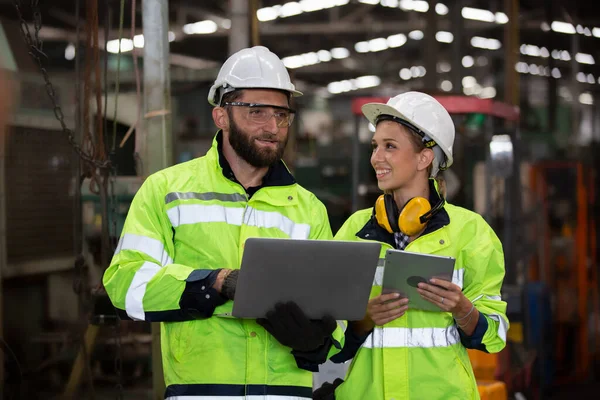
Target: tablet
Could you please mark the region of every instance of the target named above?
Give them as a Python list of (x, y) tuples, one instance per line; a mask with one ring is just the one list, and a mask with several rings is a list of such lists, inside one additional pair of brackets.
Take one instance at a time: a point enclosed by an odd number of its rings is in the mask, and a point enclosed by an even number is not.
[(232, 312), (233, 317), (242, 318), (261, 318), (279, 302), (295, 301), (309, 318), (319, 319), (326, 315), (330, 315), (337, 320), (361, 320), (365, 314), (379, 258), (381, 246), (378, 242), (340, 241), (301, 239), (249, 238), (245, 243), (240, 272), (238, 278)]
[(409, 308), (431, 311), (442, 311), (438, 306), (422, 298), (417, 290), (418, 283), (423, 282), (427, 283), (430, 279), (434, 278), (449, 281), (451, 282), (454, 270), (455, 261), (452, 257), (409, 252), (397, 250), (387, 250), (385, 260), (385, 264), (382, 285), (382, 294), (397, 292), (403, 297), (409, 298)]

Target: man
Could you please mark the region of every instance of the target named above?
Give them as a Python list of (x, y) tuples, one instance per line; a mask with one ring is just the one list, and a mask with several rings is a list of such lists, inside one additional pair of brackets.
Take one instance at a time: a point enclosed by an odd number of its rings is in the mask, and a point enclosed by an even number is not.
[(230, 311), (245, 240), (250, 237), (310, 239), (333, 239), (325, 206), (311, 193), (297, 184), (281, 160), (294, 114), (289, 104), (291, 96), (299, 96), (281, 60), (265, 47), (253, 47), (236, 52), (223, 65), (209, 93), (209, 101), (214, 107), (212, 115), (218, 130), (211, 148), (205, 156), (166, 169), (149, 176), (133, 200), (116, 253), (104, 276), (104, 284), (113, 304), (122, 313), (135, 320), (161, 322), (163, 366), (167, 388), (165, 397), (175, 399), (242, 398), (283, 399), (312, 398), (312, 373), (318, 364), (338, 351), (343, 334), (331, 318), (309, 321), (295, 304), (278, 304), (265, 320), (243, 320), (221, 316)]

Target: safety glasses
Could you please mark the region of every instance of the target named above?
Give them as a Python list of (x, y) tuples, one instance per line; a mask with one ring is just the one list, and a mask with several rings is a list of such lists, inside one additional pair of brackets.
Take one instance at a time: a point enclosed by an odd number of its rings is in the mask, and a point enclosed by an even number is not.
[(267, 123), (274, 116), (278, 127), (282, 128), (291, 126), (295, 115), (295, 110), (288, 108), (279, 106), (255, 103), (237, 102), (225, 102), (223, 106), (228, 106), (241, 107), (245, 110), (244, 115), (249, 122), (261, 125)]

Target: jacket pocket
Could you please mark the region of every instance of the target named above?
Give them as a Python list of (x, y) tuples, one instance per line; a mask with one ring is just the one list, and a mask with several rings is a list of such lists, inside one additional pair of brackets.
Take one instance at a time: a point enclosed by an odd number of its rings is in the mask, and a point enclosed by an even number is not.
[(465, 399), (480, 399), (478, 392), (475, 379), (473, 373), (472, 366), (471, 368), (470, 363), (467, 365), (459, 354), (455, 355), (455, 360), (459, 368), (459, 372), (461, 385), (464, 389), (465, 395)]
[(191, 338), (191, 325), (195, 321), (186, 321), (184, 322), (177, 322), (165, 323), (166, 332), (170, 351), (175, 361), (181, 361), (185, 354), (189, 351)]

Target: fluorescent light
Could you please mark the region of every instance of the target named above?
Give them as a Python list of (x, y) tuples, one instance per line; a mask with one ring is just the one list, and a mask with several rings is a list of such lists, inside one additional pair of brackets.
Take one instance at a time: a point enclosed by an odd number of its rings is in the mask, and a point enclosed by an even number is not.
[(515, 70), (520, 73), (528, 73), (528, 67), (527, 63), (523, 62), (517, 62), (515, 66)]
[(370, 76), (363, 76), (355, 79), (355, 81), (356, 87), (360, 89), (365, 88), (373, 87), (377, 86), (381, 83), (381, 79), (377, 76), (372, 75)]
[(435, 10), (438, 15), (447, 15), (449, 11), (448, 7), (444, 4), (442, 3), (437, 3), (435, 7)]
[(282, 17), (288, 17), (298, 15), (303, 13), (303, 11), (301, 5), (297, 2), (288, 2), (281, 6), (281, 8), (279, 11), (279, 16)]
[(398, 34), (394, 35), (388, 36), (387, 41), (387, 45), (391, 48), (395, 48), (400, 47), (406, 43), (407, 41), (407, 37), (403, 34)]
[(553, 68), (552, 73), (552, 77), (556, 79), (561, 78), (562, 75), (561, 74), (560, 70), (557, 68)]
[(551, 30), (551, 29), (547, 22), (542, 22), (540, 28), (541, 26), (541, 29), (545, 32), (547, 32)]
[(472, 67), (474, 64), (474, 60), (472, 56), (467, 56), (469, 55), (462, 57), (462, 63), (463, 67), (468, 68)]
[(133, 43), (136, 48), (143, 48), (144, 46), (144, 36), (141, 34), (137, 34), (139, 35), (135, 35), (133, 39)]
[(305, 65), (313, 65), (319, 63), (319, 56), (314, 52), (310, 52), (302, 54), (302, 57), (304, 61)]
[(429, 5), (427, 1), (419, 0), (400, 0), (399, 5), (400, 3), (400, 8), (405, 11), (414, 11), (421, 12), (423, 13), (428, 11), (429, 9)]
[(593, 97), (590, 93), (584, 92), (586, 93), (581, 93), (579, 96), (579, 102), (582, 104), (588, 105), (592, 105), (594, 104)]
[(398, 8), (399, 4), (399, 0), (381, 0), (380, 3), (382, 6), (392, 8)]
[(451, 64), (447, 62), (443, 61), (438, 63), (437, 64), (437, 68), (438, 72), (445, 73), (450, 72), (451, 70)]
[(424, 35), (425, 34), (421, 31), (419, 30), (416, 30), (412, 31), (408, 34), (409, 38), (410, 38), (414, 40), (419, 40), (423, 39)]
[(568, 51), (564, 50), (552, 50), (552, 52), (551, 54), (554, 59), (565, 61), (570, 61), (571, 59), (570, 53)]
[(585, 74), (583, 72), (579, 72), (576, 76), (577, 81), (581, 83), (585, 83), (587, 82), (587, 78)]
[(319, 50), (317, 53), (317, 54), (319, 61), (323, 62), (327, 62), (331, 60), (332, 58), (332, 56), (330, 52), (326, 50)]
[(556, 32), (568, 34), (575, 34), (576, 32), (575, 27), (571, 24), (566, 22), (558, 21), (553, 21), (551, 25), (551, 29)]
[(471, 45), (474, 47), (486, 49), (491, 50), (497, 50), (501, 48), (501, 42), (496, 39), (479, 37), (478, 36), (474, 36), (471, 40)]
[(369, 48), (369, 42), (365, 41), (360, 41), (362, 42), (357, 42), (355, 45), (355, 50), (359, 53), (366, 53), (370, 51)]
[(596, 27), (595, 26), (592, 30), (592, 32), (593, 36), (598, 37), (600, 38), (600, 28)]
[(441, 82), (440, 86), (443, 91), (448, 92), (452, 90), (453, 88), (452, 82), (448, 80), (445, 80)]
[(410, 69), (406, 68), (404, 68), (400, 70), (399, 74), (400, 78), (404, 80), (408, 80), (411, 79), (412, 75)]
[(550, 54), (547, 48), (546, 47), (542, 47), (540, 50), (540, 53), (541, 57), (546, 58), (548, 58)]
[(216, 32), (218, 27), (214, 21), (210, 20), (206, 20), (200, 21), (194, 23), (183, 25), (183, 32), (187, 34), (210, 34)]
[(369, 51), (374, 52), (382, 51), (387, 49), (389, 48), (387, 42), (388, 41), (384, 38), (378, 38), (370, 40), (369, 40), (368, 44), (369, 48)]
[(577, 53), (575, 56), (575, 60), (580, 63), (583, 64), (587, 64), (594, 65), (595, 63), (594, 57), (592, 55), (584, 53)]
[(537, 75), (539, 74), (539, 70), (538, 66), (534, 64), (530, 64), (528, 70), (529, 73), (533, 75)]
[(64, 55), (66, 60), (72, 60), (74, 59), (76, 54), (76, 50), (75, 46), (71, 43), (70, 43), (66, 46), (65, 51), (65, 55)]
[(335, 48), (330, 51), (326, 50), (320, 50), (316, 52), (310, 52), (302, 54), (286, 57), (282, 59), (286, 67), (292, 69), (304, 67), (324, 62), (328, 62), (335, 58), (345, 58), (349, 56), (349, 51), (344, 48)]
[(277, 10), (273, 7), (266, 7), (257, 10), (257, 19), (262, 22), (264, 22), (274, 20), (278, 18), (279, 14)]
[(379, 0), (359, 0), (359, 3), (374, 5), (378, 4), (379, 2)]
[(480, 90), (482, 91), (480, 92), (479, 97), (485, 99), (489, 98), (493, 98), (497, 95), (496, 90), (494, 87), (486, 87)]
[(588, 74), (587, 77), (587, 83), (591, 84), (595, 84), (595, 79), (593, 75), (594, 74)]
[(331, 49), (331, 56), (336, 59), (343, 59), (349, 57), (350, 53), (348, 49), (340, 47), (336, 48)]
[(377, 76), (372, 75), (370, 76), (364, 76), (349, 80), (340, 81), (336, 82), (332, 82), (328, 84), (327, 89), (330, 93), (337, 94), (350, 91), (355, 90), (373, 87), (380, 85), (381, 79)]
[(409, 68), (404, 68), (399, 71), (399, 75), (401, 79), (405, 80), (409, 80), (413, 78), (417, 78), (422, 77), (426, 75), (426, 69), (422, 66), (413, 66)]
[(293, 69), (298, 68), (305, 66), (304, 61), (302, 55), (298, 55), (294, 56), (284, 57), (282, 60), (284, 64), (287, 68)]
[(461, 11), (463, 18), (467, 19), (483, 21), (488, 22), (495, 22), (496, 19), (494, 14), (491, 11), (487, 10), (480, 9), (468, 7), (463, 7)]
[(472, 87), (477, 83), (476, 79), (472, 76), (466, 76), (462, 79), (462, 83), (463, 87)]
[[(265, 7), (257, 10), (257, 19), (262, 22), (270, 21), (279, 18), (283, 18), (301, 14), (306, 12), (310, 12), (341, 6), (348, 4), (350, 0), (301, 0), (297, 2), (289, 2), (282, 5), (275, 5), (271, 7)], [(372, 5), (378, 3), (376, 0)]]
[(452, 33), (445, 31), (438, 31), (436, 34), (436, 39), (438, 42), (447, 43), (452, 43), (453, 39), (454, 38)]
[(425, 67), (421, 66), (417, 66), (415, 67), (411, 67), (411, 73), (413, 77), (422, 77), (426, 75), (426, 71)]
[(115, 53), (115, 54), (119, 52), (119, 48), (120, 46), (121, 52), (127, 52), (133, 50), (134, 46), (133, 41), (130, 39), (121, 39), (119, 47), (119, 39), (115, 39), (107, 42), (106, 45), (107, 51), (111, 53)]
[(509, 22), (509, 18), (508, 17), (505, 13), (501, 12), (496, 12), (495, 15), (495, 22), (499, 24), (505, 24)]

